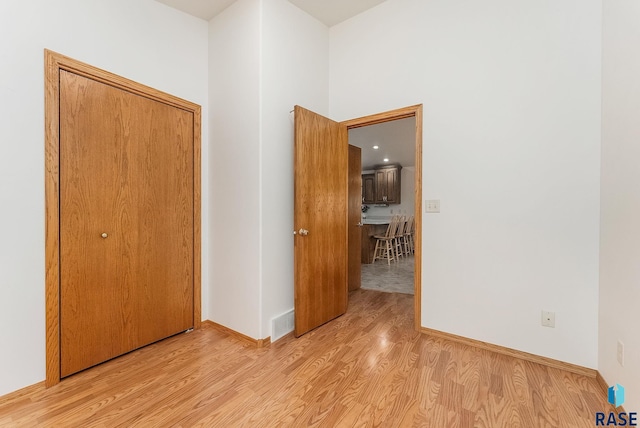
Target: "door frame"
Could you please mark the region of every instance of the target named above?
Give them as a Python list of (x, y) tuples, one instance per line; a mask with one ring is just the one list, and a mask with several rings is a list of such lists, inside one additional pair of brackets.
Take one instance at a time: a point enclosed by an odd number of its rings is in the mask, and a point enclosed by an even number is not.
[(193, 113), (194, 122), (193, 127), (193, 155), (194, 249), (194, 289), (193, 304), (194, 328), (200, 328), (201, 322), (201, 107), (198, 105), (57, 53), (46, 49), (44, 50), (45, 79), (45, 272), (46, 363), (46, 374), (45, 385), (49, 387), (60, 382), (60, 227), (59, 209), (60, 205), (59, 112), (60, 97), (59, 92), (60, 70), (68, 71), (99, 82)]
[(422, 141), (423, 119), (423, 105), (420, 104), (353, 119), (341, 122), (347, 129), (351, 129), (383, 123), (411, 117), (415, 117), (415, 203), (414, 214), (415, 224), (414, 279), (414, 326), (417, 331), (421, 331), (421, 297), (422, 233)]

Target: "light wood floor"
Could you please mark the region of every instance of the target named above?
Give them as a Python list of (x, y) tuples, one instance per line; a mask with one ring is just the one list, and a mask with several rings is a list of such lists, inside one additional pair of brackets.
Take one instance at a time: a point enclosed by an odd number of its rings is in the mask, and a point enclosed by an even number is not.
[(416, 333), (412, 326), (412, 296), (359, 290), (350, 295), (349, 311), (346, 315), (298, 339), (287, 337), (265, 349), (256, 349), (211, 327), (177, 336), (78, 374), (49, 389), (34, 387), (21, 396), (0, 400), (0, 427), (26, 426), (49, 427), (129, 427), (133, 426), (154, 427), (174, 426), (187, 427), (340, 427), (363, 426), (402, 427), (594, 427), (595, 412), (609, 410), (606, 398), (594, 379), (573, 374)]

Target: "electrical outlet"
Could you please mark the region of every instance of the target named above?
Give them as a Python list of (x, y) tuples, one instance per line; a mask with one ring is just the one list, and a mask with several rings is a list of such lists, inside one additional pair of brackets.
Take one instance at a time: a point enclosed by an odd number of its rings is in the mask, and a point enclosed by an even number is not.
[(624, 344), (620, 341), (618, 339), (617, 344), (617, 360), (620, 365), (620, 366), (624, 366)]
[(546, 311), (542, 311), (542, 314), (541, 325), (547, 327), (555, 328), (555, 314), (554, 312)]

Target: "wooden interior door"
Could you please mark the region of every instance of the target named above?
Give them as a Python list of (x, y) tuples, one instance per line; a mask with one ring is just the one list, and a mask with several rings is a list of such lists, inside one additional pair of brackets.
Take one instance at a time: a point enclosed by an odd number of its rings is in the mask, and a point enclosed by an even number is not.
[(135, 349), (194, 327), (194, 113), (61, 69), (60, 80), (60, 375), (64, 377)]
[(348, 197), (348, 256), (349, 260), (348, 269), (349, 273), (348, 280), (348, 290), (352, 291), (361, 287), (361, 259), (362, 213), (361, 209), (362, 205), (362, 192), (361, 157), (361, 148), (349, 144), (348, 163), (349, 161), (348, 178), (349, 182)]
[(348, 134), (345, 126), (296, 105), (295, 118), (294, 226), (296, 230), (294, 257), (294, 281), (295, 337), (299, 336), (345, 313), (348, 299), (348, 231), (347, 227), (348, 217)]

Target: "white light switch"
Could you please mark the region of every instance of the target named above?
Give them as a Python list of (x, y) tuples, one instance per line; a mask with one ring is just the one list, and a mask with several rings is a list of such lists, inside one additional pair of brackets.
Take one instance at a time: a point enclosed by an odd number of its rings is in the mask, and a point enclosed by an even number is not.
[(426, 200), (425, 203), (425, 212), (428, 213), (439, 213), (440, 211), (440, 200)]

